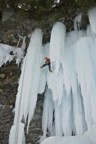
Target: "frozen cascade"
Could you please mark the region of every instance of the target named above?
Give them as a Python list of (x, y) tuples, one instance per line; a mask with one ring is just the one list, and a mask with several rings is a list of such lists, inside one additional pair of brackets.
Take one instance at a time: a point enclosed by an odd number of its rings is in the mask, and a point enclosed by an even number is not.
[[(96, 38), (93, 32), (91, 25), (93, 18), (88, 26), (86, 31), (80, 30), (77, 25), (74, 31), (68, 32), (66, 35), (66, 29), (64, 24), (60, 22), (56, 22), (53, 27), (50, 40), (50, 43), (42, 46), (42, 34), (41, 30), (36, 30), (33, 32), (27, 54), (25, 57), (23, 65), (22, 70), (18, 91), (16, 102), (15, 115), (14, 124), (12, 127), (9, 142), (10, 140), (10, 144), (14, 144), (14, 134), (16, 129), (17, 135), (22, 131), (21, 135), (18, 135), (18, 139), (20, 144), (24, 144), (24, 132), (24, 126), (28, 117), (28, 124), (27, 131), (35, 109), (37, 98), (38, 93), (42, 94), (43, 93), (45, 94), (45, 98), (43, 108), (42, 124), (43, 136), (41, 137), (41, 141), (46, 138), (47, 135), (52, 136), (69, 136), (73, 134), (77, 134), (77, 135), (81, 134), (90, 129), (96, 122), (96, 114), (95, 110), (96, 100), (96, 66), (95, 68), (96, 62)], [(44, 58), (45, 56), (49, 57), (51, 62), (51, 66), (52, 72), (49, 71), (47, 66), (41, 69), (40, 70), (40, 66), (44, 63)], [(79, 143), (84, 141), (86, 143), (88, 142), (86, 138), (81, 136), (78, 142), (78, 135), (76, 139), (72, 139), (74, 144), (75, 141)], [(81, 19), (82, 13), (74, 20), (75, 24), (76, 25), (81, 23)], [(89, 10), (89, 19), (95, 16)], [(64, 141), (67, 143), (67, 137)], [(93, 144), (89, 139), (89, 143)], [(68, 139), (69, 143), (72, 141)], [(17, 118), (19, 115), (19, 121)], [(20, 122), (23, 121), (24, 123)], [(18, 133), (17, 131), (18, 127)]]
[[(86, 37), (81, 39), (76, 43), (76, 44), (74, 48), (76, 60), (76, 69), (78, 77), (78, 82), (79, 82), (81, 87), (81, 91), (83, 98), (84, 103), (85, 115), (88, 128), (90, 127), (90, 125), (96, 122), (96, 111), (95, 113), (94, 108), (96, 104), (96, 78), (95, 73), (96, 71), (94, 71), (94, 65), (96, 61), (94, 59), (94, 63), (92, 62), (92, 58), (96, 53), (95, 46), (96, 48), (96, 38), (90, 38)], [(94, 45), (92, 44), (93, 42), (94, 44)], [(89, 52), (93, 51), (92, 52), (92, 53)], [(82, 46), (82, 50), (81, 48)]]
[[(96, 102), (95, 93), (96, 83), (95, 85), (96, 79), (95, 75), (96, 73), (96, 69), (94, 66), (96, 62), (95, 53), (96, 55), (95, 44), (95, 37), (86, 37), (87, 35), (86, 31), (78, 30), (66, 34), (65, 41), (65, 43), (63, 40), (63, 48), (64, 50), (61, 49), (62, 53), (59, 52), (61, 56), (58, 72), (57, 74), (55, 67), (54, 68), (52, 73), (48, 72), (47, 79), (48, 88), (52, 91), (52, 98), (54, 105), (54, 111), (55, 125), (54, 123), (55, 129), (55, 134), (53, 135), (70, 135), (73, 133), (72, 132), (76, 134), (81, 134), (88, 129), (89, 129), (92, 124), (96, 122), (96, 116), (95, 109), (94, 109)], [(55, 47), (59, 45), (58, 44), (59, 42), (59, 38), (56, 42), (55, 38), (57, 31), (55, 28), (59, 29), (60, 23), (55, 23), (57, 24), (53, 26), (51, 39), (50, 42), (50, 57), (51, 59), (51, 53), (54, 58), (56, 62), (55, 56), (58, 51), (55, 51), (55, 48), (54, 49), (54, 54), (51, 49), (51, 45)], [(61, 30), (62, 31), (66, 32), (65, 31), (62, 26)], [(72, 114), (70, 118), (70, 113)], [(53, 30), (55, 31), (53, 34)]]
[[(29, 124), (31, 120), (34, 113), (34, 109), (36, 105), (38, 90), (39, 86), (40, 76), (41, 71), (40, 68), (42, 56), (42, 32), (40, 29), (36, 29), (33, 33), (31, 37), (31, 39), (27, 53), (27, 54), (25, 57), (22, 69), (21, 77), (20, 78), (18, 90), (15, 109), (15, 114), (14, 123), (10, 132), (9, 143), (12, 144), (16, 144), (20, 143), (21, 144), (25, 144), (23, 143), (24, 137), (24, 125), (25, 127), (27, 116), (28, 118), (28, 123), (27, 132), (28, 130)], [(13, 136), (14, 134), (14, 138)]]

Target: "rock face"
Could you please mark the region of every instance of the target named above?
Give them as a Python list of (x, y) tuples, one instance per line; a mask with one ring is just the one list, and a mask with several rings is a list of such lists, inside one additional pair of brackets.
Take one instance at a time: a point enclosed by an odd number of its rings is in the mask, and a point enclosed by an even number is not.
[(10, 19), (10, 22), (14, 22), (16, 18), (16, 16), (14, 10), (11, 8), (6, 8), (3, 13), (2, 16), (2, 22), (9, 21)]
[(20, 73), (20, 71), (16, 65), (15, 62), (13, 62), (9, 64), (7, 62), (6, 67), (4, 64), (0, 69), (0, 143), (3, 144), (7, 144), (8, 142), (9, 132), (13, 121), (14, 113), (11, 111), (13, 110), (16, 97), (17, 90), (18, 84), (18, 80)]
[[(50, 38), (50, 34), (52, 27), (55, 22), (60, 21), (66, 24), (67, 30), (69, 31), (73, 29), (73, 19), (76, 14), (76, 10), (73, 10), (74, 14), (72, 12), (71, 16), (68, 16), (68, 14), (65, 14), (64, 11), (59, 11), (59, 10), (54, 13), (51, 13), (51, 11), (48, 15), (44, 16), (41, 15), (38, 19), (34, 19), (34, 17), (30, 15), (28, 14), (30, 13), (21, 10), (14, 12), (13, 9), (8, 8), (3, 12), (2, 17), (2, 18), (0, 26), (0, 42), (9, 44), (15, 46), (16, 46), (17, 42), (19, 38), (19, 35), (23, 36), (27, 35), (26, 36), (36, 28), (41, 28), (44, 34), (44, 38), (43, 41), (44, 43), (48, 42)], [(71, 11), (70, 12), (71, 14)]]

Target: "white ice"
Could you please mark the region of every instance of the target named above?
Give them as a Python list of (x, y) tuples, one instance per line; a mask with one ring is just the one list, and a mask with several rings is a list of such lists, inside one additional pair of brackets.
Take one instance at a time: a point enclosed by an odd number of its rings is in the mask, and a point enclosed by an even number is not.
[(93, 143), (89, 137), (87, 136), (78, 136), (74, 137), (50, 137), (44, 140), (41, 144), (96, 144), (94, 143)]
[[(94, 59), (95, 57), (96, 51), (96, 38), (93, 38), (95, 39), (88, 37), (90, 38), (86, 37), (81, 39), (76, 43), (76, 45), (74, 47), (75, 51), (76, 63), (76, 70), (78, 79), (78, 83), (79, 83), (81, 87), (81, 91), (83, 98), (84, 107), (85, 113), (85, 117), (87, 124), (88, 127), (91, 127), (89, 126), (96, 122), (96, 113), (94, 108), (96, 104), (96, 85), (95, 66), (94, 68), (96, 61), (95, 59), (93, 61), (93, 57)], [(93, 44), (94, 42), (94, 46)]]
[[(27, 116), (28, 118), (27, 133), (28, 131), (29, 125), (34, 113), (34, 110), (36, 105), (37, 97), (39, 86), (40, 77), (41, 69), (40, 70), (42, 55), (42, 35), (43, 35), (41, 30), (40, 29), (36, 29), (32, 34), (31, 39), (27, 53), (26, 57), (25, 55), (24, 63), (23, 63), (21, 76), (19, 82), (18, 92), (16, 97), (15, 114), (14, 123), (12, 127), (15, 127), (11, 129), (11, 131), (9, 139), (9, 143), (12, 144), (13, 144), (12, 140), (13, 141), (15, 142), (15, 144), (21, 143), (19, 144), (24, 144), (23, 139), (24, 141), (24, 129), (26, 122)], [(13, 136), (14, 134), (14, 137)], [(14, 138), (14, 141), (13, 139)]]
[[(94, 9), (91, 11), (89, 11), (89, 15), (90, 25), (87, 26), (87, 30), (80, 30), (80, 25), (82, 17), (82, 14), (80, 14), (74, 19), (75, 30), (71, 32), (66, 33), (66, 28), (64, 24), (60, 22), (56, 22), (53, 26), (51, 34), (50, 42), (46, 45), (42, 45), (42, 32), (39, 28), (32, 33), (31, 41), (26, 55), (23, 63), (21, 76), (20, 78), (18, 90), (16, 102), (15, 113), (14, 125), (12, 127), (9, 141), (10, 141), (10, 144), (14, 144), (12, 142), (13, 133), (15, 136), (15, 129), (16, 131), (16, 137), (18, 137), (18, 143), (20, 140), (20, 144), (22, 144), (22, 138), (24, 138), (24, 126), (28, 117), (27, 133), (28, 131), (29, 125), (34, 113), (34, 110), (36, 106), (38, 92), (40, 94), (44, 93), (45, 97), (43, 109), (42, 124), (43, 136), (41, 137), (41, 141), (47, 137), (47, 135), (52, 136), (62, 136), (60, 137), (53, 137), (45, 140), (42, 144), (63, 144), (63, 142), (70, 144), (74, 143), (79, 144), (91, 144), (95, 143), (91, 141), (91, 135), (83, 134), (88, 130), (92, 129), (92, 125), (96, 124), (96, 114), (95, 110), (96, 100), (96, 44), (96, 38), (94, 34), (95, 32), (95, 24), (94, 20), (95, 18)], [(40, 66), (44, 64), (44, 58), (45, 56), (49, 57), (51, 62), (51, 68), (52, 72), (50, 72), (47, 66), (41, 69)], [(72, 134), (79, 135), (74, 137), (71, 137)], [(19, 135), (20, 131), (21, 133), (20, 138)]]
[(13, 51), (14, 51), (14, 47), (8, 45), (2, 44), (0, 44), (0, 68), (4, 63), (5, 65), (7, 61), (11, 62), (13, 60), (14, 56), (10, 55), (10, 52)]
[(73, 136), (58, 137), (57, 136), (51, 137), (48, 138), (44, 140), (41, 144), (96, 144), (96, 125), (92, 125), (94, 126), (90, 126), (92, 127), (85, 133), (81, 135)]
[(74, 29), (76, 30), (80, 29), (82, 16), (82, 13), (81, 13), (77, 15), (74, 20)]
[[(46, 138), (46, 136), (48, 133), (49, 130), (50, 135), (54, 134), (53, 133), (53, 113), (54, 107), (52, 99), (52, 93), (48, 88), (47, 86), (45, 94), (45, 99), (43, 107), (42, 123), (42, 125), (43, 135), (40, 140), (41, 141)], [(48, 131), (47, 130), (48, 128)]]
[[(39, 89), (38, 93), (40, 94), (44, 93), (46, 86), (47, 79), (47, 75), (48, 67), (43, 67), (45, 68), (41, 69), (40, 78), (39, 85)], [(49, 57), (49, 44), (48, 42), (45, 46), (44, 44), (42, 51), (43, 49), (42, 56), (41, 65), (45, 64), (44, 63), (44, 57)]]
[[(23, 41), (21, 47), (18, 47), (19, 44), (18, 45), (17, 43), (17, 47), (13, 52), (13, 53), (16, 59), (16, 64), (18, 64), (18, 67), (21, 61), (24, 57), (25, 53), (26, 44), (25, 40), (26, 42), (26, 37), (25, 35), (22, 39)], [(19, 42), (20, 40), (19, 38), (18, 44)]]
[[(11, 62), (14, 58), (16, 61), (16, 65), (18, 62), (18, 64), (22, 61), (20, 60), (24, 58), (24, 49), (15, 47), (8, 45), (4, 44), (0, 44), (0, 67), (4, 64), (6, 64), (6, 62)], [(9, 54), (12, 52), (13, 52), (13, 55)], [(23, 46), (24, 48), (24, 45)]]
[(88, 11), (89, 20), (92, 31), (95, 35), (96, 37), (96, 7), (94, 8), (92, 8), (92, 9)]
[[(65, 33), (65, 30), (61, 24), (60, 26), (60, 22), (54, 25), (52, 31), (50, 42), (49, 55), (53, 65), (53, 61), (54, 61), (54, 68), (52, 73), (48, 72), (47, 77), (47, 84), (52, 93), (52, 98), (54, 105), (54, 117), (55, 121), (53, 124), (55, 132), (54, 135), (70, 135), (73, 133), (77, 134), (81, 134), (85, 132), (86, 130), (90, 128), (90, 126), (96, 122), (95, 103), (96, 105), (96, 78), (95, 73), (96, 75), (96, 67), (95, 69), (96, 61), (96, 57), (95, 59), (96, 52), (96, 48), (95, 50), (96, 44), (95, 40), (96, 41), (95, 37), (92, 36), (88, 37), (89, 35), (87, 36), (88, 33), (86, 31), (80, 30), (73, 31), (69, 33), (65, 34), (65, 41), (64, 39), (63, 30)], [(57, 49), (58, 43), (62, 40), (58, 38), (62, 37), (63, 39), (62, 45), (61, 48), (63, 45), (63, 50), (59, 48)], [(59, 63), (57, 63), (58, 70), (56, 72), (56, 63), (58, 60), (59, 57), (60, 59)], [(60, 31), (57, 37), (57, 31), (59, 31), (60, 29)]]
[(66, 28), (64, 24), (59, 22), (58, 22), (54, 24), (52, 29), (50, 41), (50, 47), (49, 54), (51, 61), (51, 67), (53, 71), (54, 69), (55, 75), (57, 75), (60, 67), (61, 57), (62, 51), (64, 50), (65, 38)]

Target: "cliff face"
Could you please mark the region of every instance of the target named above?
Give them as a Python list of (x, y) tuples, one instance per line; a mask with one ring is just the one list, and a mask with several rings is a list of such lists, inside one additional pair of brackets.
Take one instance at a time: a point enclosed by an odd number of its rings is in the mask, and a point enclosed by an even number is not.
[(8, 8), (3, 12), (2, 17), (0, 24), (0, 43), (5, 43), (16, 46), (18, 38), (18, 35), (24, 36), (28, 36), (28, 34), (34, 30), (36, 28), (41, 28), (44, 34), (44, 37), (43, 42), (46, 43), (50, 38), (50, 33), (53, 25), (56, 21), (60, 21), (65, 23), (67, 30), (69, 31), (73, 29), (73, 21), (74, 17), (81, 11), (77, 8), (78, 9), (74, 8), (73, 10), (73, 8), (69, 10), (69, 13), (65, 11), (64, 7), (59, 9), (60, 8), (53, 10), (55, 11), (49, 13), (45, 15), (44, 14), (37, 17), (38, 16), (33, 16), (33, 14), (25, 11), (19, 10), (15, 12), (15, 11), (12, 10), (14, 9)]
[[(56, 21), (60, 21), (65, 23), (67, 28), (67, 31), (71, 31), (73, 28), (73, 19), (77, 12), (78, 14), (79, 10), (74, 8), (71, 13), (71, 9), (70, 11), (70, 14), (65, 14), (63, 10), (62, 11), (56, 10), (56, 12), (54, 13), (49, 14), (43, 17), (42, 15), (39, 19), (35, 19), (32, 17), (26, 12), (22, 12), (22, 10), (15, 13), (12, 9), (8, 9), (4, 11), (2, 16), (2, 20), (0, 23), (0, 43), (8, 44), (12, 46), (16, 46), (19, 39), (19, 35), (28, 37), (26, 39), (27, 47), (26, 45), (26, 50), (27, 48), (29, 43), (29, 39), (28, 35), (36, 28), (40, 28), (43, 30), (44, 36), (43, 43), (45, 43), (49, 41), (50, 37), (50, 33), (53, 25)], [(18, 82), (20, 75), (20, 68), (16, 65), (14, 61), (12, 62), (2, 66), (0, 69), (0, 144), (7, 144), (8, 142), (9, 132), (12, 125), (14, 116), (14, 112), (13, 112), (16, 96), (18, 86)], [(41, 125), (42, 111), (44, 97), (43, 95), (39, 95), (38, 98), (38, 100), (35, 112), (34, 117), (30, 125), (28, 137), (27, 135), (27, 144), (35, 144), (38, 139), (39, 136), (42, 135)], [(22, 43), (22, 39), (21, 41), (19, 47)]]
[(0, 143), (3, 144), (7, 144), (9, 135), (10, 128), (12, 124), (14, 115), (15, 114), (11, 111), (13, 110), (16, 97), (17, 90), (18, 84), (18, 79), (20, 75), (20, 71), (18, 67), (16, 66), (15, 62), (13, 62), (9, 64), (8, 63), (0, 68)]

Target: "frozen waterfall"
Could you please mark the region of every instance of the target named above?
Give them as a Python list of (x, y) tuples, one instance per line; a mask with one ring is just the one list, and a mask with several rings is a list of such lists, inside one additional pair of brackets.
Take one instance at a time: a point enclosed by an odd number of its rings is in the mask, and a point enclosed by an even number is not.
[[(83, 133), (91, 128), (96, 122), (96, 113), (95, 109), (96, 101), (96, 38), (93, 32), (95, 33), (95, 28), (96, 10), (94, 9), (88, 12), (90, 24), (85, 31), (78, 28), (77, 24), (80, 24), (82, 14), (81, 14), (75, 18), (74, 23), (75, 30), (68, 33), (66, 33), (66, 26), (60, 22), (56, 22), (53, 26), (50, 38), (50, 42), (46, 45), (42, 45), (42, 37), (43, 35), (41, 29), (36, 29), (32, 34), (30, 42), (26, 56), (25, 56), (22, 68), (21, 77), (20, 76), (18, 91), (16, 100), (15, 113), (14, 123), (11, 129), (10, 133), (9, 144), (25, 144), (24, 127), (28, 118), (27, 132), (28, 134), (28, 128), (33, 116), (35, 107), (36, 107), (37, 97), (38, 93), (43, 94), (41, 93), (45, 92), (45, 99), (43, 107), (42, 125), (43, 135), (41, 138), (41, 141), (46, 138), (47, 134), (50, 136), (67, 136), (83, 134)], [(40, 70), (40, 66), (44, 63), (44, 58), (45, 56), (49, 57), (51, 62), (51, 66), (52, 72), (49, 71), (47, 66), (41, 69)], [(79, 143), (85, 141), (85, 143), (90, 144), (86, 138), (81, 136), (79, 139)], [(76, 139), (72, 138), (73, 143), (78, 141), (77, 137)], [(70, 143), (70, 140), (66, 139), (64, 143)]]

